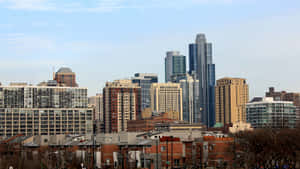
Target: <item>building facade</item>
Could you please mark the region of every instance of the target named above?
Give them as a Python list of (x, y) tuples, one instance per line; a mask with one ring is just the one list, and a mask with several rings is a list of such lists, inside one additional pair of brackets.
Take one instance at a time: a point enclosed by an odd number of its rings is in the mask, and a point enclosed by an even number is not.
[(93, 107), (94, 109), (94, 120), (104, 121), (103, 120), (103, 95), (101, 94), (96, 94), (96, 96), (92, 96), (88, 98), (88, 103), (89, 107)]
[(57, 82), (59, 86), (74, 87), (78, 87), (77, 83), (76, 82), (76, 76), (74, 72), (73, 73), (71, 69), (66, 67), (63, 67), (61, 68), (55, 73), (54, 72), (54, 76), (53, 80), (57, 81)]
[(141, 103), (142, 103), (141, 107), (142, 111), (146, 108), (150, 108), (151, 106), (151, 101), (150, 90), (152, 83), (156, 83), (158, 82), (158, 78), (157, 74), (147, 73), (136, 73), (132, 79), (132, 83), (138, 84), (141, 88)]
[(88, 104), (87, 92), (87, 88), (83, 88), (73, 87), (75, 88), (67, 87), (60, 87), (38, 86), (28, 86), (0, 86), (0, 108), (87, 108)]
[(160, 112), (179, 112), (180, 116), (180, 117), (179, 121), (183, 119), (182, 115), (183, 111), (182, 102), (182, 90), (179, 83), (153, 83), (151, 87), (150, 94), (151, 92), (151, 107), (153, 111)]
[(171, 51), (167, 52), (165, 60), (165, 82), (171, 82), (172, 80), (172, 76), (174, 75), (181, 74), (185, 74), (186, 72), (186, 57), (182, 55), (177, 51)]
[(127, 120), (135, 120), (140, 118), (141, 114), (141, 88), (137, 84), (133, 84), (130, 80), (117, 80), (113, 82), (107, 82), (105, 87), (103, 90), (104, 115), (104, 129), (106, 133), (114, 133), (123, 131), (127, 131)]
[(188, 122), (191, 123), (195, 123), (197, 122), (201, 120), (196, 118), (199, 117), (200, 112), (199, 101), (199, 80), (198, 80), (187, 74), (185, 79), (180, 80), (180, 85), (182, 89), (183, 105), (183, 120)]
[(275, 91), (275, 89), (274, 87), (270, 87), (268, 92), (266, 92), (265, 96), (268, 97), (273, 97), (274, 99), (274, 100), (278, 101), (282, 100), (283, 101), (292, 101), (296, 107), (296, 120), (299, 125), (300, 123), (300, 93), (291, 92), (281, 91)]
[(87, 88), (67, 87), (29, 86), (0, 86), (0, 136), (11, 136), (20, 134), (27, 135), (53, 135), (70, 133), (68, 134), (88, 134), (92, 133), (93, 117), (93, 110), (88, 108), (87, 103)]
[(216, 115), (216, 123), (228, 124), (232, 123), (231, 124), (239, 122), (246, 122), (246, 105), (248, 102), (249, 97), (248, 94), (248, 86), (246, 82), (246, 79), (238, 78), (224, 78), (217, 80), (217, 84), (215, 88), (215, 103), (216, 109), (215, 107)]
[(252, 102), (247, 104), (246, 107), (246, 114), (247, 122), (250, 123), (253, 128), (294, 128), (296, 124), (296, 108), (293, 104), (293, 102), (285, 101), (276, 101), (271, 97), (267, 97), (260, 101)]
[(199, 103), (201, 112), (196, 119), (200, 119), (202, 123), (210, 127), (214, 126), (215, 120), (215, 98), (214, 94), (215, 80), (215, 65), (212, 58), (212, 43), (207, 43), (206, 38), (204, 34), (198, 34), (195, 43), (189, 45), (189, 58), (190, 64), (189, 62), (190, 68), (189, 73), (191, 74), (196, 73), (197, 78), (199, 81)]

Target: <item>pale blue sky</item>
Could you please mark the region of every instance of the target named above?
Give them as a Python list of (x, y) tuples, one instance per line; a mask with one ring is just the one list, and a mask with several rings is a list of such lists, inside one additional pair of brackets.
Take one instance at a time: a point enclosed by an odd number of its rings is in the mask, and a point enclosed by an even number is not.
[(0, 0), (0, 82), (7, 84), (12, 81), (24, 81), (35, 84), (41, 81), (51, 79), (53, 66), (56, 70), (61, 66), (70, 66), (77, 75), (77, 80), (80, 86), (89, 88), (89, 96), (100, 92), (106, 81), (123, 78), (129, 78), (136, 72), (158, 73), (161, 82), (164, 78), (164, 62), (165, 52), (169, 50), (177, 50), (188, 57), (188, 44), (193, 42), (197, 33), (205, 33), (208, 40), (213, 43), (214, 53), (214, 61), (216, 65), (216, 77), (220, 78), (225, 76), (246, 78), (250, 86), (250, 96), (262, 96), (269, 86), (274, 86), (280, 89), (300, 92), (299, 66), (300, 60), (300, 0), (294, 0), (75, 0)]

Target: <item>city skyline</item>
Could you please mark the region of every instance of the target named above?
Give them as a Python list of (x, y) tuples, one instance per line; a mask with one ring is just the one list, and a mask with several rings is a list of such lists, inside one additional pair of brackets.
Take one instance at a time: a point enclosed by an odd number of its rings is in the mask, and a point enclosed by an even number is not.
[[(300, 91), (297, 85), (299, 81), (295, 78), (299, 71), (296, 64), (300, 53), (298, 47), (300, 36), (298, 30), (300, 24), (296, 22), (300, 17), (299, 9), (300, 3), (293, 1), (283, 4), (278, 1), (266, 1), (258, 3), (254, 1), (233, 1), (216, 0), (212, 2), (204, 1), (188, 1), (180, 6), (178, 1), (174, 1), (173, 5), (167, 1), (146, 8), (147, 5), (132, 1), (130, 6), (124, 6), (123, 2), (113, 1), (104, 3), (106, 11), (100, 11), (100, 8), (92, 9), (93, 3), (83, 4), (90, 10), (70, 10), (80, 8), (80, 4), (59, 4), (54, 1), (28, 1), (26, 6), (24, 1), (17, 1), (3, 0), (0, 1), (1, 15), (3, 19), (0, 25), (0, 42), (2, 53), (0, 67), (0, 83), (7, 84), (12, 81), (24, 81), (34, 84), (47, 80), (52, 79), (52, 72), (63, 66), (71, 67), (77, 76), (77, 83), (82, 87), (88, 87), (90, 96), (100, 92), (106, 81), (112, 81), (116, 79), (130, 78), (136, 72), (157, 73), (161, 82), (163, 81), (165, 52), (171, 50), (177, 50), (183, 55), (188, 56), (188, 44), (193, 42), (194, 36), (199, 33), (205, 33), (208, 39), (213, 43), (214, 59), (216, 66), (216, 80), (225, 77), (239, 77), (246, 78), (249, 84), (249, 93), (250, 97), (263, 95), (264, 91), (270, 86), (289, 91)], [(192, 15), (199, 19), (190, 24), (188, 16)], [(164, 9), (175, 9), (167, 14)], [(64, 6), (69, 10), (63, 10), (57, 6)], [(211, 14), (210, 10), (218, 10), (216, 14)], [(273, 8), (266, 11), (266, 7)], [(95, 23), (96, 18), (100, 23)], [(78, 19), (82, 24), (77, 24)], [(134, 3), (138, 3), (134, 8)], [(125, 24), (127, 20), (130, 24)], [(138, 25), (137, 21), (142, 21)], [(48, 5), (53, 7), (44, 7)], [(115, 68), (111, 67), (112, 63)]]

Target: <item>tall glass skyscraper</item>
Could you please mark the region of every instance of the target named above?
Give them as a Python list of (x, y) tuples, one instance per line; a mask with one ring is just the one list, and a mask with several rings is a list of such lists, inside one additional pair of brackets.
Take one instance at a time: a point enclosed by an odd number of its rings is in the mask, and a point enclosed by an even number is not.
[(213, 64), (212, 53), (212, 43), (207, 43), (206, 38), (204, 34), (198, 34), (195, 43), (189, 45), (189, 73), (192, 74), (193, 72), (196, 73), (196, 76), (199, 81), (199, 97), (200, 113), (194, 117), (200, 121), (195, 122), (201, 122), (209, 127), (213, 126), (215, 122), (215, 100), (214, 96), (215, 78), (215, 64)]
[(182, 55), (180, 55), (180, 53), (176, 51), (171, 51), (167, 52), (167, 55), (165, 59), (165, 81), (168, 82), (172, 81), (172, 76), (181, 74), (185, 74), (186, 72), (186, 57)]

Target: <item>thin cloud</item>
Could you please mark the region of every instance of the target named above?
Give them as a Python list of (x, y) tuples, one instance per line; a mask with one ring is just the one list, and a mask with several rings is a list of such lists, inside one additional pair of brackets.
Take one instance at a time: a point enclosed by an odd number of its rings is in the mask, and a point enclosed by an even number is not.
[(46, 11), (55, 10), (55, 4), (51, 2), (48, 0), (2, 0), (0, 3), (4, 4), (5, 7), (9, 9), (21, 10), (25, 10), (42, 11)]
[(57, 47), (54, 41), (48, 38), (43, 37), (26, 35), (21, 33), (13, 33), (5, 35), (0, 35), (0, 45), (5, 46), (12, 51), (14, 51), (18, 54), (25, 55), (29, 55), (36, 52), (42, 52), (49, 51), (47, 52), (55, 51)]
[(150, 0), (146, 1), (136, 0), (97, 0), (89, 1), (89, 3), (83, 1), (77, 2), (69, 2), (69, 3), (61, 1), (55, 0), (0, 0), (0, 6), (4, 6), (6, 8), (17, 10), (45, 11), (49, 11), (72, 12), (111, 12), (117, 10), (124, 9), (128, 9), (137, 8), (135, 9), (144, 8), (142, 9), (151, 8), (176, 8), (180, 7), (182, 8), (190, 6), (197, 4), (225, 4), (232, 3), (238, 0), (184, 0), (186, 1), (178, 0)]

